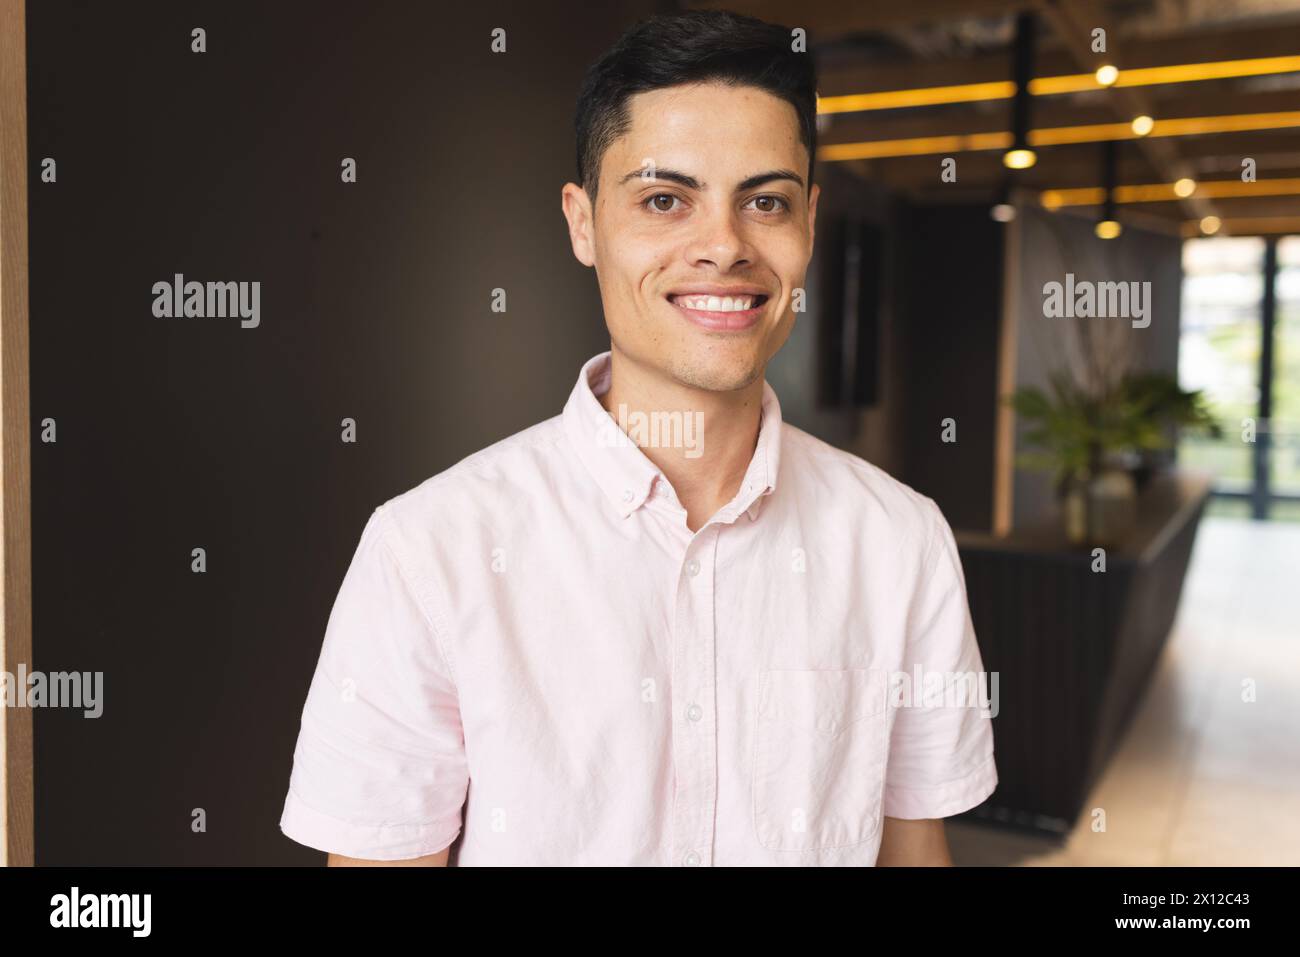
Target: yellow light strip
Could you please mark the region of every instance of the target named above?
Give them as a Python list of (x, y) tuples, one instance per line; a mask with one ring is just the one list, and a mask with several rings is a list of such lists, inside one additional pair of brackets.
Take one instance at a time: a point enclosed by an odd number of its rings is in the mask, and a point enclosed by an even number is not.
[(818, 158), (829, 161), (837, 161), (985, 150), (1005, 149), (1012, 144), (1013, 138), (1010, 132), (997, 132), (978, 134), (944, 136), (831, 145), (818, 148)]
[[(1192, 196), (1209, 199), (1259, 196), (1300, 195), (1300, 178), (1263, 179), (1252, 183), (1233, 180), (1198, 182)], [(1044, 190), (1040, 195), (1041, 204), (1052, 209), (1069, 206), (1098, 206), (1104, 201), (1104, 190), (1099, 187), (1081, 188)], [(1148, 184), (1117, 186), (1114, 192), (1114, 201), (1121, 204), (1172, 201), (1178, 199), (1173, 183)]]
[(1126, 70), (1121, 67), (1115, 87), (1132, 87), (1241, 77), (1300, 71), (1300, 56), (1285, 56), (1140, 68)]
[[(1300, 234), (1300, 217), (1241, 217), (1222, 220), (1217, 235), (1226, 233), (1236, 236), (1256, 234)], [(1182, 229), (1185, 238), (1194, 238), (1203, 236), (1199, 220), (1184, 222)]]
[[(828, 114), (938, 105), (942, 104), (1009, 99), (1015, 94), (1015, 84), (1009, 80), (820, 97), (817, 112)], [(1300, 55), (1160, 66), (1120, 70), (1115, 87), (1133, 87), (1274, 74), (1300, 71)], [(1106, 89), (1097, 82), (1095, 73), (1033, 78), (1029, 86), (1030, 95), (1043, 96)]]
[[(1051, 146), (1104, 141), (1107, 140), (1136, 138), (1130, 123), (1126, 122), (1097, 124), (1030, 130), (1028, 134), (1028, 142), (1033, 146)], [(1155, 128), (1147, 136), (1158, 135)]]
[(1013, 81), (995, 81), (991, 82), (951, 86), (822, 97), (818, 97), (818, 113), (835, 113), (854, 112), (966, 102), (1008, 99), (1014, 95), (1015, 85)]
[[(985, 150), (1006, 149), (1012, 142), (1011, 132), (993, 132), (872, 141), (828, 145), (818, 148), (818, 158), (828, 162)], [(1147, 138), (1207, 134), (1300, 127), (1300, 111), (1290, 111), (1156, 120)], [(1050, 146), (1137, 138), (1129, 123), (1113, 123), (1029, 130), (1028, 141), (1030, 146)]]

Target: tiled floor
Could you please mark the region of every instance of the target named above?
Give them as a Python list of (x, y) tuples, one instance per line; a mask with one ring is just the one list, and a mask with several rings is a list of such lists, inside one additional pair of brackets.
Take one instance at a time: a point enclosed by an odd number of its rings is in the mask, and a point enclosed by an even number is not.
[[(1154, 865), (1300, 865), (1300, 525), (1207, 517), (1200, 526), (1175, 626), (1142, 705), (1071, 835), (1063, 842), (972, 823), (950, 822), (947, 829), (954, 862), (959, 865)], [(1105, 831), (1093, 831), (1090, 813), (1095, 807), (1105, 811)], [(1255, 701), (1244, 701), (1246, 683), (1253, 682)]]

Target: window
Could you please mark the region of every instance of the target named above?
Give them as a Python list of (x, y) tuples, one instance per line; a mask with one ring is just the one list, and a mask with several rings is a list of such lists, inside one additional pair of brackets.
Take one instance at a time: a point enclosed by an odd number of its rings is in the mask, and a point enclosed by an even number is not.
[[(1179, 441), (1179, 464), (1211, 470), (1216, 476), (1214, 511), (1221, 514), (1300, 520), (1300, 236), (1275, 239), (1236, 237), (1193, 239), (1184, 243), (1179, 366), (1179, 380), (1184, 389), (1202, 389), (1225, 430), (1221, 440), (1187, 436)], [(1255, 441), (1249, 441), (1246, 429), (1253, 423)]]

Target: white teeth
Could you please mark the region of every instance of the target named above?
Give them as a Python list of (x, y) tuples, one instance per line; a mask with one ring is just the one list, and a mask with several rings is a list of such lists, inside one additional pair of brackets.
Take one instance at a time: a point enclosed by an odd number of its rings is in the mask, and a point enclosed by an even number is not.
[(681, 296), (676, 299), (677, 303), (686, 308), (704, 311), (719, 312), (745, 311), (753, 307), (755, 297), (751, 296), (726, 297), (708, 296)]

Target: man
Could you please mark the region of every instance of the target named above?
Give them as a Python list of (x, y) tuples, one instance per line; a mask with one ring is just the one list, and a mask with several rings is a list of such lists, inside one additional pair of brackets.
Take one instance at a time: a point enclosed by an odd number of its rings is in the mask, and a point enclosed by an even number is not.
[(562, 204), (575, 257), (596, 271), (612, 348), (585, 363), (563, 413), (489, 447), (378, 507), (371, 515), (335, 603), (305, 708), (281, 829), (295, 840), (330, 852), (330, 864), (443, 865), (456, 838), (458, 865), (815, 865), (950, 864), (941, 818), (980, 804), (996, 787), (990, 722), (974, 707), (913, 700), (891, 675), (981, 673), (953, 535), (934, 502), (863, 461), (786, 424), (763, 370), (788, 337), (812, 248), (818, 188), (811, 183), (815, 138), (815, 76), (808, 54), (793, 52), (790, 31), (723, 12), (700, 12), (657, 18), (635, 27), (588, 73), (577, 112), (579, 183), (564, 186)]

